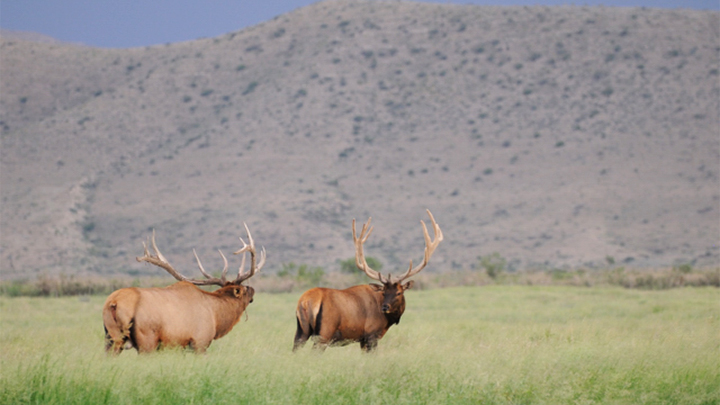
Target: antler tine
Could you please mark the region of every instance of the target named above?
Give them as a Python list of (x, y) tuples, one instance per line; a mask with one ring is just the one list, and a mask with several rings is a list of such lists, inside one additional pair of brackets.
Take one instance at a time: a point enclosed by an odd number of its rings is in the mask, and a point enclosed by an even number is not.
[(248, 234), (248, 238), (250, 243), (250, 245), (247, 244), (242, 238), (243, 237), (239, 237), (239, 240), (242, 242), (243, 246), (240, 250), (232, 253), (236, 255), (253, 249), (254, 247), (254, 242), (248, 228), (246, 223), (244, 223), (244, 226)]
[(264, 266), (266, 259), (266, 251), (263, 245), (261, 248), (260, 259), (257, 270), (259, 270)]
[(244, 222), (243, 224), (247, 234), (249, 242), (249, 244), (254, 250), (254, 241), (252, 237), (251, 233), (246, 223)]
[(228, 270), (228, 262), (222, 251), (218, 250), (224, 262), (224, 267), (222, 271), (221, 278), (216, 278), (207, 273), (203, 267), (199, 258), (194, 248), (193, 251), (199, 268), (201, 272), (206, 278), (208, 280), (187, 280), (199, 285), (210, 284), (217, 284), (223, 286), (227, 283), (226, 279), (226, 275)]
[(152, 237), (151, 242), (152, 240), (152, 246), (158, 258), (162, 261), (167, 263), (167, 261), (166, 259), (162, 254), (157, 247), (155, 239), (155, 229), (153, 229), (152, 233)]
[(208, 279), (212, 277), (205, 271), (199, 258), (197, 254), (195, 249), (193, 249), (193, 253), (196, 259), (199, 269), (204, 276)]
[(223, 259), (224, 263), (224, 267), (222, 272), (221, 275), (221, 279), (225, 285), (226, 281), (226, 277), (228, 270), (228, 263), (227, 259), (220, 249), (218, 249), (218, 251)]
[(370, 216), (368, 220), (363, 226), (359, 237), (357, 236), (356, 231), (355, 219), (352, 220), (352, 234), (356, 252), (355, 256), (356, 266), (361, 270), (365, 272), (367, 276), (382, 283), (388, 282), (389, 278), (386, 279), (382, 274), (377, 271), (372, 269), (368, 264), (364, 255), (363, 249), (363, 245), (368, 239), (373, 230), (373, 226), (370, 226), (371, 220)]
[(247, 273), (243, 272), (244, 264), (244, 256), (243, 259), (243, 263), (239, 271), (238, 276), (235, 281), (232, 282), (235, 284), (239, 284), (253, 276), (258, 271), (264, 266), (266, 257), (265, 247), (261, 248), (259, 264), (257, 261), (254, 242), (246, 222), (244, 224), (248, 237), (249, 244), (244, 241), (240, 236), (239, 240), (243, 243), (243, 248), (233, 253), (236, 254), (249, 252), (251, 256), (251, 263), (250, 268)]
[(150, 241), (154, 251), (156, 252), (154, 256), (150, 254), (147, 244), (143, 242), (144, 251), (144, 255), (141, 257), (136, 257), (137, 262), (146, 262), (155, 265), (164, 269), (175, 278), (180, 281), (190, 281), (187, 277), (181, 274), (175, 270), (172, 266), (166, 259), (159, 250), (155, 242), (155, 233), (153, 228), (153, 233), (152, 237)]
[(245, 264), (246, 260), (246, 254), (243, 253), (242, 258), (241, 264), (238, 270), (238, 274), (236, 278), (239, 278), (244, 271)]
[(431, 220), (434, 233), (435, 239), (431, 241), (425, 222), (421, 220), (425, 242), (424, 259), (417, 267), (413, 268), (411, 259), (410, 266), (407, 272), (400, 276), (397, 280), (393, 279), (394, 282), (399, 283), (416, 274), (426, 267), (430, 258), (439, 244), (443, 239), (443, 235), (441, 230), (430, 211), (426, 210)]

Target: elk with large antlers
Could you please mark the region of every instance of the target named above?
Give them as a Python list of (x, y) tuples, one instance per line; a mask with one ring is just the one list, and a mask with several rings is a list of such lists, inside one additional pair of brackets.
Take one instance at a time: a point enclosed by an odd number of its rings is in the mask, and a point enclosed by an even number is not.
[[(136, 260), (155, 265), (165, 270), (180, 282), (164, 288), (123, 288), (112, 293), (106, 300), (103, 310), (103, 318), (106, 336), (106, 351), (117, 355), (124, 349), (133, 347), (140, 353), (152, 352), (162, 347), (188, 347), (199, 353), (204, 352), (213, 340), (226, 335), (237, 324), (246, 308), (253, 300), (254, 288), (241, 284), (263, 267), (266, 256), (265, 248), (260, 250), (258, 263), (254, 242), (248, 228), (245, 223), (249, 244), (240, 239), (244, 246), (233, 254), (244, 255), (237, 276), (234, 280), (227, 280), (228, 262), (220, 250), (224, 265), (220, 278), (213, 277), (205, 271), (197, 255), (193, 250), (199, 268), (205, 279), (191, 279), (177, 272), (157, 248), (153, 231), (151, 245), (155, 254), (150, 254), (148, 247), (144, 242), (144, 255)], [(198, 285), (219, 285), (220, 289), (210, 292), (199, 289)], [(250, 269), (245, 273), (245, 253), (250, 253), (251, 259)]]
[(354, 219), (352, 223), (353, 229), (352, 233), (356, 251), (355, 258), (357, 267), (369, 277), (381, 283), (360, 285), (341, 290), (325, 288), (314, 288), (306, 292), (300, 297), (296, 311), (297, 327), (294, 343), (293, 351), (303, 346), (310, 337), (315, 337), (314, 347), (323, 349), (332, 344), (343, 344), (359, 342), (363, 351), (371, 351), (392, 325), (399, 323), (405, 308), (404, 291), (411, 288), (413, 281), (403, 282), (426, 267), (432, 254), (443, 239), (442, 233), (432, 214), (428, 211), (435, 237), (431, 240), (425, 223), (421, 220), (426, 244), (423, 261), (414, 268), (411, 260), (409, 269), (399, 277), (385, 276), (369, 267), (363, 252), (363, 245), (372, 233), (371, 218), (364, 224), (358, 237), (356, 232)]

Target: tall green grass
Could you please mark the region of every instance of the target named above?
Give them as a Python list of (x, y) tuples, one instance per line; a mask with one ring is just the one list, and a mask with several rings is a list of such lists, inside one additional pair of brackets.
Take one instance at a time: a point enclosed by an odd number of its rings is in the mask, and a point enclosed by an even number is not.
[(75, 404), (261, 403), (364, 404), (407, 403), (477, 404), (720, 404), (720, 290), (705, 288), (647, 291), (606, 288), (492, 286), (407, 292), (408, 307), (400, 324), (392, 327), (373, 354), (362, 354), (358, 345), (330, 348), (320, 355), (308, 347), (293, 355), (291, 348), (295, 329), (294, 308), (299, 294), (258, 294), (247, 315), (229, 335), (213, 343), (205, 356), (177, 350), (139, 357), (133, 349), (114, 359), (104, 355), (101, 310), (104, 297), (18, 298), (0, 297), (0, 379), (0, 403)]

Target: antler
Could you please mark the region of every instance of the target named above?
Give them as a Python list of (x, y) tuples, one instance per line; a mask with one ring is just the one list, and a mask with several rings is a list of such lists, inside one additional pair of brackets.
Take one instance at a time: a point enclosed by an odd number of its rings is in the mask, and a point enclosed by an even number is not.
[(251, 269), (249, 273), (243, 273), (246, 258), (244, 253), (237, 277), (237, 278), (229, 283), (226, 278), (228, 267), (228, 262), (222, 251), (218, 250), (224, 262), (224, 266), (220, 278), (210, 276), (205, 270), (195, 250), (193, 252), (199, 268), (205, 279), (192, 279), (185, 276), (176, 271), (158, 249), (155, 240), (155, 231), (153, 230), (151, 241), (151, 245), (156, 255), (150, 255), (147, 244), (143, 241), (144, 251), (144, 256), (135, 258), (139, 262), (146, 262), (155, 265), (164, 269), (179, 281), (186, 281), (198, 285), (215, 285), (224, 286), (228, 284), (239, 284), (243, 281), (251, 277), (264, 265), (266, 254), (262, 247), (260, 264), (256, 266), (255, 261), (255, 253), (254, 244), (246, 223), (245, 226), (250, 242), (249, 246), (240, 238), (243, 243), (244, 247), (234, 254), (238, 254), (250, 251), (252, 259)]
[(413, 268), (411, 259), (410, 264), (408, 271), (397, 279), (391, 278), (394, 283), (399, 283), (416, 274), (426, 267), (432, 254), (443, 239), (443, 234), (430, 211), (426, 210), (431, 220), (435, 238), (431, 242), (425, 222), (421, 220), (426, 245), (424, 253), (424, 259), (417, 267)]
[[(193, 252), (197, 262), (199, 268), (201, 272), (206, 278), (206, 280), (186, 280), (198, 285), (216, 285), (225, 286), (227, 283), (226, 276), (228, 269), (228, 262), (226, 258), (223, 253), (219, 249), (218, 251), (223, 259), (224, 263), (224, 267), (222, 271), (221, 277), (219, 279), (211, 276), (205, 271), (199, 258), (194, 248)], [(244, 264), (245, 257), (243, 257), (243, 266)]]
[[(253, 276), (258, 271), (264, 266), (266, 258), (266, 252), (264, 247), (261, 248), (259, 264), (256, 261), (256, 252), (254, 242), (246, 222), (244, 224), (248, 236), (249, 246), (241, 237), (240, 240), (244, 246), (239, 250), (233, 253), (237, 255), (238, 254), (243, 253), (243, 261), (239, 269), (238, 276), (232, 283), (239, 284)], [(251, 258), (251, 263), (250, 270), (246, 273), (243, 272), (245, 261), (245, 252), (250, 252)]]
[(387, 278), (378, 272), (369, 267), (363, 253), (363, 245), (367, 240), (374, 228), (370, 227), (371, 217), (363, 226), (359, 237), (356, 236), (355, 221), (353, 218), (353, 239), (356, 249), (356, 264), (358, 268), (362, 270), (371, 278), (379, 281), (384, 284), (389, 284), (399, 283), (416, 274), (426, 267), (430, 258), (439, 244), (443, 239), (443, 235), (431, 212), (426, 210), (431, 220), (434, 233), (434, 240), (431, 240), (425, 223), (421, 220), (426, 244), (423, 262), (413, 269), (412, 261), (411, 259), (409, 269), (404, 274), (397, 278), (389, 274)]
[(373, 228), (370, 226), (371, 220), (371, 216), (363, 226), (359, 237), (356, 236), (355, 218), (352, 222), (352, 235), (356, 250), (355, 258), (357, 267), (365, 272), (367, 276), (384, 284), (389, 281), (378, 272), (374, 270), (368, 265), (363, 252), (363, 245), (367, 240), (372, 232)]

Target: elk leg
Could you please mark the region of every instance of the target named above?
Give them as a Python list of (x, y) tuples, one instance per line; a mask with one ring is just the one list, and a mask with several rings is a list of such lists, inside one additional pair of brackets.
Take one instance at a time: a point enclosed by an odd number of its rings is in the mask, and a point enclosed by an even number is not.
[(294, 352), (304, 346), (308, 339), (308, 337), (297, 337), (296, 335), (294, 342), (292, 351)]
[(361, 349), (365, 352), (367, 352), (367, 353), (371, 352), (377, 347), (378, 339), (373, 337), (365, 337), (360, 340)]
[(122, 352), (125, 341), (121, 337), (118, 339), (113, 337), (108, 331), (107, 326), (105, 329), (105, 349), (106, 353), (116, 355), (120, 354)]
[(322, 318), (319, 314), (316, 318), (316, 334), (314, 337), (314, 343), (313, 348), (323, 351), (331, 344), (341, 339), (343, 339), (338, 330), (339, 325), (332, 323), (334, 324), (323, 323), (321, 322)]
[(197, 354), (205, 354), (208, 348), (212, 342), (212, 340), (204, 339), (191, 339), (187, 346)]
[(114, 355), (119, 355), (123, 350), (128, 348), (127, 345), (127, 339), (113, 339), (110, 335), (106, 335), (105, 345), (105, 349), (106, 353)]
[[(309, 327), (303, 329), (298, 316), (297, 321), (297, 327), (295, 336), (294, 340), (293, 351), (294, 352), (305, 345), (305, 344), (309, 338), (310, 334), (309, 332)], [(308, 330), (307, 332), (304, 330)]]
[(314, 340), (313, 349), (316, 350), (320, 350), (318, 351), (324, 352), (325, 350), (328, 346), (328, 341), (319, 336), (316, 336)]
[(299, 339), (296, 337), (294, 341), (293, 347), (292, 351), (294, 352), (304, 346), (307, 341), (307, 338), (303, 339)]
[(108, 352), (111, 348), (113, 345), (113, 341), (111, 337), (108, 332), (107, 327), (104, 327), (105, 335), (105, 351)]
[(136, 342), (136, 347), (139, 353), (149, 353), (154, 351), (158, 349), (160, 343), (157, 335), (151, 332), (145, 333), (137, 329), (135, 336)]

